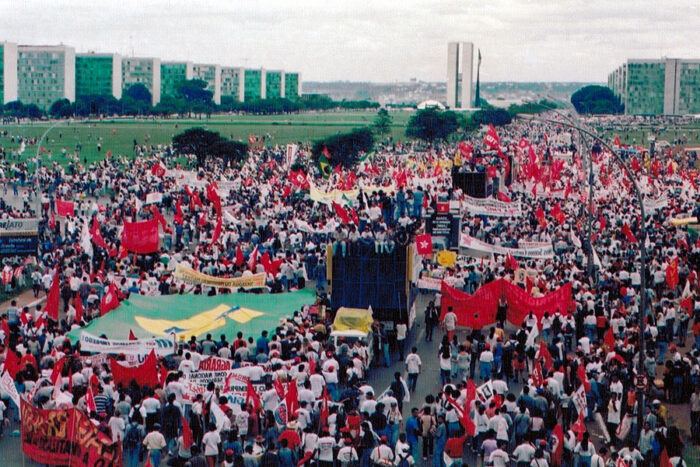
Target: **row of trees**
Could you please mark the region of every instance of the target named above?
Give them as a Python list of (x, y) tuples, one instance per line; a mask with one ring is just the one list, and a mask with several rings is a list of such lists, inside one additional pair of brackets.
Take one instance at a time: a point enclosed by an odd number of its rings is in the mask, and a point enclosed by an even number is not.
[(214, 132), (197, 127), (189, 129), (173, 137), (173, 149), (181, 154), (194, 154), (197, 159), (197, 163), (198, 167), (204, 167), (207, 158), (212, 157), (222, 158), (225, 167), (241, 162), (247, 157), (248, 149), (248, 144), (243, 142), (231, 140), (221, 136), (218, 132)]
[(46, 116), (53, 118), (86, 117), (97, 115), (156, 115), (160, 116), (175, 115), (210, 115), (216, 112), (242, 112), (260, 114), (276, 114), (312, 110), (349, 109), (369, 109), (378, 108), (380, 104), (366, 100), (354, 101), (335, 101), (327, 96), (319, 95), (311, 95), (293, 99), (283, 98), (259, 99), (238, 103), (232, 96), (222, 96), (220, 106), (213, 103), (213, 93), (206, 89), (207, 83), (202, 80), (195, 79), (183, 81), (177, 88), (175, 95), (164, 95), (158, 104), (153, 107), (151, 92), (142, 84), (135, 84), (125, 90), (121, 99), (117, 99), (112, 96), (96, 95), (78, 96), (73, 104), (65, 98), (54, 102), (46, 113), (34, 104), (25, 105), (19, 101), (9, 103), (4, 106), (0, 105), (0, 116), (37, 119)]

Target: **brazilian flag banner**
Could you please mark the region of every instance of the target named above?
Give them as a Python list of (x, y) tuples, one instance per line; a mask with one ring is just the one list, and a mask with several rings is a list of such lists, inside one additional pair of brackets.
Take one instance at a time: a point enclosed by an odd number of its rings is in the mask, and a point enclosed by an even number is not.
[(332, 167), (325, 154), (321, 154), (318, 159), (319, 165), (319, 169), (321, 173), (321, 175), (325, 178), (329, 178), (332, 172)]
[(174, 333), (178, 342), (188, 341), (192, 335), (199, 340), (210, 334), (217, 339), (223, 333), (230, 340), (239, 331), (250, 337), (258, 337), (263, 330), (273, 331), (278, 325), (281, 319), (285, 319), (306, 305), (314, 304), (317, 296), (313, 290), (301, 290), (295, 292), (276, 294), (258, 294), (236, 293), (215, 296), (187, 295), (144, 296), (133, 294), (116, 308), (104, 316), (90, 322), (87, 326), (74, 330), (67, 334), (72, 343), (79, 341), (81, 332), (84, 331), (95, 336), (105, 336), (109, 339), (120, 340), (128, 340), (130, 330), (139, 339), (170, 336)]

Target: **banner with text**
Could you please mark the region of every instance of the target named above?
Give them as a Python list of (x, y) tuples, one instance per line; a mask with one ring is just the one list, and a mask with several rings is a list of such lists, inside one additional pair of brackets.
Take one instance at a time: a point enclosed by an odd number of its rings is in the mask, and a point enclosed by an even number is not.
[(259, 288), (265, 286), (265, 273), (260, 273), (245, 277), (229, 278), (218, 277), (204, 274), (182, 264), (178, 264), (174, 274), (175, 278), (188, 284), (203, 285), (217, 287), (228, 288), (236, 290), (240, 288)]
[(93, 335), (85, 331), (81, 331), (79, 339), (81, 351), (114, 354), (137, 355), (148, 355), (153, 349), (157, 356), (166, 356), (175, 353), (176, 349), (174, 334), (168, 337), (132, 340), (134, 341), (104, 339)]
[(462, 203), (463, 207), (473, 215), (483, 215), (495, 217), (518, 217), (522, 215), (521, 206), (519, 202), (505, 202), (490, 198), (475, 198), (466, 196)]
[(460, 237), (460, 248), (463, 254), (474, 257), (485, 257), (494, 254), (498, 254), (505, 255), (510, 254), (515, 257), (520, 257), (538, 259), (549, 259), (554, 257), (554, 251), (551, 242), (529, 242), (524, 246), (517, 248), (513, 248), (496, 245), (492, 245), (463, 233)]
[(76, 409), (66, 410), (45, 410), (36, 408), (22, 400), (21, 405), (22, 420), (21, 425), (21, 433), (22, 451), (34, 461), (46, 465), (62, 465), (74, 467), (122, 467), (122, 456), (120, 442), (113, 443), (111, 438), (101, 432), (97, 428), (86, 415)]

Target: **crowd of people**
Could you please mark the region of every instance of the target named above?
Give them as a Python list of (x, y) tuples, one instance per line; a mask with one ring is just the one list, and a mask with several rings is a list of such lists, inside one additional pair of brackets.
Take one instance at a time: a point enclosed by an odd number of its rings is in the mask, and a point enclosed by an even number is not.
[[(465, 457), (495, 466), (659, 466), (666, 455), (673, 467), (683, 467), (684, 446), (700, 442), (700, 250), (696, 233), (668, 221), (698, 214), (697, 154), (686, 150), (653, 155), (627, 152), (627, 162), (650, 204), (643, 220), (631, 184), (606, 148), (594, 147), (557, 125), (518, 120), (498, 130), (498, 149), (485, 143), (485, 134), (457, 144), (429, 146), (418, 143), (381, 145), (355, 169), (337, 168), (327, 179), (313, 166), (303, 146), (291, 167), (284, 147), (253, 148), (245, 161), (232, 168), (213, 160), (200, 167), (178, 165), (181, 156), (168, 147), (136, 145), (138, 158), (116, 155), (91, 163), (76, 156), (67, 166), (40, 158), (1, 161), (6, 193), (0, 200), (1, 219), (40, 218), (38, 255), (4, 259), (2, 278), (6, 293), (31, 288), (33, 298), (45, 297), (59, 273), (61, 305), (58, 320), (48, 314), (44, 304), (20, 308), (14, 300), (4, 312), (0, 354), (20, 362), (13, 377), (17, 391), (41, 409), (78, 407), (103, 432), (121, 445), (125, 465), (159, 464), (199, 466), (290, 466), (461, 465)], [(552, 309), (539, 317), (531, 313), (520, 324), (506, 321), (508, 303), (501, 298), (496, 321), (483, 329), (457, 328), (457, 310), (441, 306), (441, 292), (428, 291), (423, 321), (425, 342), (406, 343), (405, 322), (398, 337), (377, 327), (378, 342), (329, 340), (333, 312), (318, 314), (305, 307), (263, 335), (198, 336), (158, 362), (163, 374), (157, 386), (115, 384), (109, 365), (65, 336), (102, 315), (103, 297), (113, 283), (119, 295), (226, 294), (232, 290), (184, 283), (173, 275), (181, 264), (212, 276), (235, 278), (265, 272), (269, 294), (315, 287), (320, 305), (328, 306), (327, 247), (336, 255), (352, 254), (360, 243), (371, 246), (375, 255), (386, 255), (426, 230), (425, 217), (436, 211), (439, 201), (457, 204), (463, 233), (494, 246), (516, 248), (529, 242), (550, 243), (557, 254), (545, 259), (460, 255), (454, 264), (441, 264), (434, 256), (424, 257), (421, 274), (470, 293), (497, 279), (506, 279), (538, 298), (571, 282), (573, 309)], [(452, 184), (452, 165), (487, 174), (501, 203), (520, 203), (521, 216), (490, 216), (463, 209), (465, 194)], [(236, 376), (256, 387), (243, 397), (230, 395), (228, 380), (193, 392), (190, 377), (208, 357), (229, 360)], [(122, 248), (122, 225), (164, 215), (162, 246), (153, 254), (137, 254)], [(309, 183), (322, 192), (359, 190), (354, 197), (333, 203), (309, 197)], [(685, 440), (668, 410), (677, 404), (690, 408), (689, 435)], [(18, 407), (3, 393), (3, 417), (14, 423)], [(382, 342), (394, 343), (400, 360), (387, 370), (390, 360)], [(635, 383), (642, 374), (649, 376), (644, 399), (639, 401)], [(392, 371), (388, 388), (369, 385), (383, 372)], [(73, 215), (58, 216), (56, 203), (73, 202)], [(647, 276), (639, 268), (639, 246), (647, 249)], [(421, 377), (429, 360), (439, 365), (439, 373)], [(290, 179), (289, 172), (303, 170), (304, 181)], [(160, 194), (154, 210), (147, 195)], [(646, 322), (643, 335), (638, 327), (640, 313)], [(646, 350), (640, 367), (638, 355), (642, 344)]]

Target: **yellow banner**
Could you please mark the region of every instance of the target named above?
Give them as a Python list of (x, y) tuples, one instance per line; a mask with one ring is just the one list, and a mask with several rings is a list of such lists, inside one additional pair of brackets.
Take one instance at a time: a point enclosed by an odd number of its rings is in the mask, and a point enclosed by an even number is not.
[(311, 199), (318, 202), (329, 206), (334, 202), (343, 205), (347, 204), (347, 200), (354, 203), (359, 193), (359, 189), (344, 191), (336, 189), (326, 192), (321, 191), (310, 179), (309, 182), (309, 195)]
[(235, 289), (242, 288), (256, 288), (265, 286), (265, 273), (260, 273), (245, 277), (229, 278), (224, 278), (212, 276), (198, 272), (191, 268), (180, 264), (176, 266), (174, 277), (188, 284), (198, 284), (218, 287)]
[(452, 267), (456, 264), (457, 256), (455, 252), (447, 250), (440, 250), (437, 255), (437, 260), (440, 265), (444, 267)]

